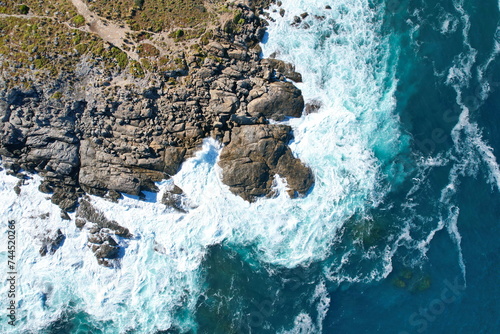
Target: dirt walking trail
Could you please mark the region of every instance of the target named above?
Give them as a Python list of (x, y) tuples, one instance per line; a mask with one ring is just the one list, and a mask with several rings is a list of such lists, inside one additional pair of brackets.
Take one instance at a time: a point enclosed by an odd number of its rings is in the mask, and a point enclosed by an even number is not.
[(134, 52), (125, 50), (129, 48), (134, 49), (135, 44), (131, 39), (127, 39), (127, 33), (133, 33), (128, 27), (118, 25), (114, 23), (104, 20), (100, 17), (91, 11), (89, 9), (85, 3), (81, 0), (71, 0), (73, 4), (76, 8), (78, 13), (84, 17), (89, 31), (98, 35), (107, 42), (118, 47), (128, 54), (129, 57), (135, 60), (138, 60), (138, 55)]

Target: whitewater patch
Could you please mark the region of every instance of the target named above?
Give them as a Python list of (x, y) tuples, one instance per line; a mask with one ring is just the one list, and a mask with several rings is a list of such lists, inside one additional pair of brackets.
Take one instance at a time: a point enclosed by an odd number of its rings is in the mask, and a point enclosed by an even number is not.
[[(39, 332), (50, 323), (56, 321), (66, 312), (84, 311), (96, 322), (113, 321), (117, 325), (102, 330), (106, 333), (120, 333), (130, 329), (152, 332), (157, 329), (168, 329), (174, 324), (180, 327), (193, 327), (192, 323), (177, 324), (172, 312), (177, 308), (193, 308), (198, 296), (198, 283), (197, 272), (191, 269), (193, 263), (185, 264), (189, 255), (183, 257), (173, 254), (165, 255), (154, 251), (156, 233), (162, 237), (165, 227), (160, 223), (168, 217), (171, 222), (180, 216), (170, 213), (159, 205), (127, 199), (118, 204), (108, 203), (101, 199), (92, 198), (93, 204), (104, 210), (107, 216), (115, 218), (134, 232), (134, 238), (130, 241), (118, 240), (120, 245), (125, 247), (125, 254), (121, 261), (121, 269), (111, 269), (99, 266), (93, 254), (87, 246), (87, 232), (76, 229), (75, 223), (60, 219), (60, 209), (51, 203), (49, 197), (37, 190), (41, 180), (36, 174), (23, 184), (19, 197), (12, 190), (19, 179), (0, 172), (0, 209), (4, 214), (1, 224), (5, 233), (6, 218), (15, 220), (18, 225), (18, 271), (19, 275), (18, 308), (19, 321), (16, 329), (22, 333)], [(63, 245), (52, 255), (40, 256), (41, 239), (56, 229), (60, 229), (66, 237)], [(2, 248), (1, 253), (2, 263), (6, 262), (6, 250)], [(0, 292), (6, 295), (5, 285), (2, 285)], [(8, 328), (2, 327), (2, 332), (7, 332)], [(148, 215), (153, 215), (154, 219), (148, 219)], [(69, 214), (74, 221), (75, 214)]]
[[(436, 157), (422, 158), (418, 165), (420, 169), (414, 187), (406, 196), (413, 201), (414, 194), (422, 188), (428, 186), (428, 176), (431, 170), (445, 166), (449, 168), (447, 184), (440, 191), (440, 195), (432, 206), (432, 215), (420, 213), (409, 205), (406, 210), (406, 214), (414, 232), (413, 236), (416, 240), (410, 238), (405, 245), (409, 248), (413, 248), (421, 252), (421, 257), (425, 257), (430, 244), (437, 232), (446, 229), (451, 239), (456, 245), (458, 257), (458, 263), (461, 269), (464, 281), (466, 283), (466, 267), (462, 252), (461, 244), (462, 238), (459, 232), (458, 221), (460, 210), (456, 203), (456, 195), (460, 189), (460, 182), (463, 177), (475, 177), (484, 173), (486, 181), (491, 185), (493, 191), (500, 191), (500, 169), (492, 148), (488, 144), (483, 137), (482, 131), (474, 119), (479, 118), (479, 112), (490, 94), (498, 84), (491, 81), (488, 70), (498, 56), (498, 42), (493, 36), (491, 49), (490, 53), (481, 64), (477, 63), (478, 51), (472, 47), (470, 40), (471, 26), (471, 19), (464, 7), (464, 2), (460, 0), (453, 1), (454, 17), (449, 13), (443, 12), (438, 15), (437, 27), (442, 23), (444, 27), (449, 27), (449, 22), (457, 22), (459, 26), (454, 23), (452, 29), (440, 30), (444, 34), (456, 31), (462, 34), (462, 50), (455, 55), (451, 64), (440, 71), (434, 68), (434, 75), (455, 91), (455, 102), (459, 115), (450, 133), (453, 146), (445, 152), (438, 153)], [(420, 226), (433, 226), (420, 237), (415, 238), (415, 231), (419, 231)], [(433, 25), (432, 21), (418, 18), (419, 23)], [(439, 162), (429, 164), (429, 159)], [(413, 40), (414, 45), (419, 45), (417, 41)]]
[[(318, 112), (287, 121), (293, 128), (295, 138), (291, 145), (294, 154), (311, 167), (315, 175), (315, 186), (308, 196), (291, 201), (286, 192), (286, 181), (276, 178), (277, 197), (263, 198), (251, 204), (231, 193), (226, 185), (222, 184), (217, 161), (222, 146), (213, 139), (206, 139), (197, 155), (185, 162), (173, 182), (183, 189), (189, 204), (186, 213), (175, 212), (159, 203), (159, 199), (172, 180), (159, 182), (159, 194), (148, 193), (145, 202), (129, 196), (115, 203), (91, 195), (91, 203), (109, 218), (129, 229), (134, 236), (131, 240), (118, 240), (125, 249), (120, 268), (112, 269), (100, 267), (86, 243), (86, 231), (80, 232), (73, 223), (62, 220), (57, 207), (37, 189), (40, 179), (35, 175), (21, 189), (21, 196), (14, 196), (12, 189), (18, 180), (1, 173), (0, 209), (21, 222), (20, 303), (23, 330), (35, 332), (59, 318), (64, 310), (74, 304), (97, 321), (113, 320), (114, 328), (105, 328), (105, 333), (119, 333), (132, 330), (148, 333), (177, 326), (182, 329), (196, 328), (193, 316), (197, 300), (203, 291), (200, 265), (209, 246), (223, 242), (240, 246), (256, 246), (259, 261), (290, 268), (325, 259), (330, 255), (333, 243), (347, 220), (381, 204), (394, 183), (406, 176), (394, 159), (407, 148), (408, 142), (401, 133), (399, 119), (394, 113), (397, 82), (394, 75), (399, 51), (390, 49), (387, 39), (380, 34), (384, 8), (375, 6), (365, 0), (345, 1), (284, 1), (286, 12), (283, 18), (271, 6), (270, 15), (276, 20), (268, 26), (269, 38), (262, 48), (265, 56), (275, 52), (279, 58), (294, 64), (303, 76), (303, 83), (297, 84), (302, 91), (306, 101), (320, 101), (322, 105)], [(332, 271), (329, 280), (371, 280), (384, 278), (392, 270), (391, 259), (398, 247), (388, 246), (379, 254), (373, 253), (366, 261), (378, 263), (376, 270), (354, 275)], [(296, 318), (297, 329), (303, 325), (319, 331), (329, 303), (325, 285), (320, 285), (311, 301), (317, 304), (317, 318), (303, 313)], [(65, 243), (53, 256), (39, 257), (39, 235), (58, 228), (66, 235)], [(303, 21), (309, 28), (293, 26), (294, 17), (305, 12), (309, 14)], [(354, 265), (348, 252), (341, 258)], [(47, 212), (51, 218), (45, 221), (39, 217)], [(40, 296), (45, 296), (46, 302), (42, 303)]]
[[(402, 135), (398, 116), (394, 114), (396, 87), (395, 68), (400, 50), (389, 47), (390, 38), (381, 34), (385, 6), (372, 6), (368, 1), (338, 1), (334, 3), (319, 0), (315, 1), (283, 1), (282, 7), (285, 11), (283, 18), (279, 14), (280, 7), (271, 6), (269, 13), (274, 20), (268, 27), (269, 37), (262, 47), (265, 56), (275, 55), (280, 59), (294, 64), (303, 77), (303, 82), (296, 85), (302, 90), (306, 103), (321, 101), (320, 111), (286, 122), (293, 127), (295, 139), (291, 144), (292, 151), (313, 169), (316, 179), (315, 189), (303, 203), (317, 202), (314, 212), (309, 212), (305, 222), (311, 229), (321, 224), (325, 243), (331, 243), (344, 222), (358, 212), (362, 217), (364, 211), (380, 205), (391, 188), (406, 176), (401, 166), (394, 162), (395, 158), (408, 147), (407, 139)], [(376, 260), (386, 263), (377, 274), (369, 272), (362, 274), (380, 279), (390, 272), (389, 258), (393, 253), (391, 249)], [(332, 279), (355, 280), (359, 277), (347, 277), (334, 270), (340, 276)], [(302, 17), (301, 24), (296, 24), (296, 17)], [(319, 218), (316, 213), (325, 210)], [(328, 4), (332, 9), (324, 9)], [(296, 204), (303, 206), (300, 200)]]

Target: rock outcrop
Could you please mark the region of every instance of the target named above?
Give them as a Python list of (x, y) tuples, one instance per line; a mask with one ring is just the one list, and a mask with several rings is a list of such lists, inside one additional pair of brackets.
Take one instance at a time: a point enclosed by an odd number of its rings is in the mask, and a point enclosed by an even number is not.
[(120, 225), (115, 221), (108, 220), (103, 213), (92, 206), (92, 205), (87, 199), (83, 198), (80, 201), (76, 214), (77, 218), (75, 223), (78, 228), (88, 227), (88, 246), (94, 254), (99, 264), (108, 267), (118, 267), (120, 263), (119, 260), (122, 256), (124, 252), (124, 248), (114, 239), (130, 239), (132, 236), (128, 229)]
[(52, 255), (64, 244), (65, 239), (65, 235), (62, 233), (60, 229), (56, 229), (58, 230), (54, 233), (56, 234), (50, 235), (50, 234), (42, 240), (42, 245), (39, 251), (39, 252), (41, 256), (46, 256), (47, 254)]
[(223, 170), (223, 182), (229, 186), (231, 191), (247, 200), (251, 201), (260, 196), (271, 195), (274, 176), (278, 175), (286, 179), (290, 196), (304, 195), (313, 184), (313, 176), (311, 170), (302, 163), (299, 159), (295, 158), (287, 144), (291, 137), (291, 128), (283, 125), (252, 125), (244, 126), (233, 129), (230, 144), (224, 147), (221, 154), (219, 163)]
[(300, 90), (291, 83), (287, 82), (272, 82), (267, 86), (265, 88), (265, 92), (262, 94), (255, 93), (259, 96), (249, 102), (247, 108), (248, 113), (253, 117), (263, 116), (276, 121), (281, 121), (286, 117), (300, 117), (304, 108), (304, 100)]
[[(300, 76), (291, 65), (274, 59), (261, 60), (258, 43), (263, 36), (265, 23), (256, 14), (256, 8), (239, 5), (238, 24), (232, 19), (215, 31), (209, 42), (187, 51), (181, 46), (175, 54), (175, 63), (183, 70), (152, 73), (142, 78), (119, 72), (111, 72), (103, 66), (89, 65), (86, 59), (81, 60), (76, 71), (51, 82), (35, 82), (28, 88), (0, 89), (0, 150), (3, 166), (15, 174), (21, 169), (42, 174), (44, 181), (39, 190), (52, 195), (52, 201), (66, 211), (72, 211), (77, 207), (79, 198), (85, 193), (103, 196), (116, 200), (122, 192), (141, 196), (142, 191), (158, 191), (154, 183), (175, 174), (184, 160), (196, 151), (204, 138), (212, 136), (226, 144), (221, 159), (224, 180), (234, 192), (249, 200), (261, 195), (269, 195), (274, 174), (286, 177), (292, 195), (305, 194), (314, 181), (311, 171), (292, 155), (287, 145), (291, 135), (288, 127), (267, 124), (269, 120), (279, 121), (289, 117), (300, 117), (304, 108), (304, 100), (299, 89), (285, 79), (300, 81)], [(174, 207), (180, 206), (179, 194), (172, 193), (163, 199)], [(106, 250), (98, 253), (115, 255), (108, 247), (114, 247), (109, 241)]]
[(173, 184), (170, 188), (166, 189), (163, 195), (161, 200), (162, 204), (175, 210), (179, 212), (186, 212), (187, 209), (192, 207), (189, 202), (182, 189)]

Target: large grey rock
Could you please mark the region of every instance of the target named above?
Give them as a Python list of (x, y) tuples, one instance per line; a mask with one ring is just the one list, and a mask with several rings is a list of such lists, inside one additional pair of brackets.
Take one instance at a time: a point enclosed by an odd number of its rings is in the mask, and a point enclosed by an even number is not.
[(229, 186), (232, 192), (249, 201), (254, 201), (258, 196), (272, 195), (272, 184), (276, 173), (286, 179), (289, 187), (289, 193), (292, 198), (300, 194), (305, 194), (310, 188), (314, 181), (312, 171), (293, 155), (287, 144), (290, 139), (290, 127), (279, 125), (250, 125), (233, 129), (231, 143), (222, 149), (219, 164), (222, 169), (222, 181)]
[(211, 98), (209, 107), (216, 115), (223, 114), (232, 114), (238, 109), (240, 102), (235, 94), (220, 90), (210, 90), (210, 96)]
[(283, 120), (286, 117), (300, 117), (304, 108), (304, 100), (300, 90), (291, 83), (287, 82), (274, 82), (269, 85), (268, 92), (249, 102), (247, 109), (249, 114), (254, 117), (264, 116), (267, 118), (279, 121)]
[(295, 71), (295, 66), (289, 63), (276, 59), (268, 58), (270, 59), (263, 59), (262, 63), (269, 66), (269, 67), (282, 74), (289, 79), (294, 81), (295, 82), (302, 82), (302, 75), (299, 73)]
[[(88, 140), (81, 141), (80, 152), (81, 164), (79, 176), (79, 182), (82, 187), (106, 190), (111, 190), (136, 195), (140, 195), (142, 190), (153, 191), (157, 190), (153, 182), (161, 180), (167, 176), (163, 170), (171, 172), (178, 167), (182, 154), (171, 154), (163, 159), (155, 154), (152, 156), (147, 152), (142, 155), (143, 159), (136, 159), (131, 155), (116, 156), (102, 151), (102, 148)], [(171, 161), (170, 165), (165, 164), (166, 161)]]

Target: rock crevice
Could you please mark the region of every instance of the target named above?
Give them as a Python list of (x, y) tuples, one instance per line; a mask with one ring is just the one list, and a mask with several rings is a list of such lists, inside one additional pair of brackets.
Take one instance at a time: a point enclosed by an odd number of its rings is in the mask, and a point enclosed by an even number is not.
[(257, 9), (239, 5), (241, 24), (228, 30), (222, 27), (215, 31), (209, 42), (195, 50), (187, 51), (180, 47), (176, 54), (176, 61), (183, 70), (179, 72), (166, 71), (139, 78), (120, 72), (109, 73), (99, 66), (89, 66), (85, 59), (81, 60), (77, 72), (67, 74), (68, 78), (41, 82), (33, 81), (30, 88), (0, 89), (0, 152), (3, 166), (14, 175), (22, 170), (40, 173), (45, 179), (39, 190), (52, 195), (52, 201), (66, 211), (74, 210), (80, 197), (85, 193), (108, 197), (115, 200), (123, 193), (141, 196), (143, 191), (158, 191), (154, 183), (175, 174), (183, 161), (196, 151), (204, 138), (211, 136), (226, 144), (219, 163), (223, 170), (223, 180), (233, 192), (248, 200), (270, 195), (274, 175), (279, 175), (286, 179), (292, 196), (306, 193), (313, 183), (312, 171), (293, 156), (287, 144), (291, 137), (290, 127), (269, 124), (269, 120), (280, 121), (290, 117), (300, 117), (304, 108), (304, 100), (300, 91), (285, 78), (300, 81), (300, 76), (291, 65), (275, 60), (261, 60), (258, 44), (263, 35), (265, 24), (256, 14)]

